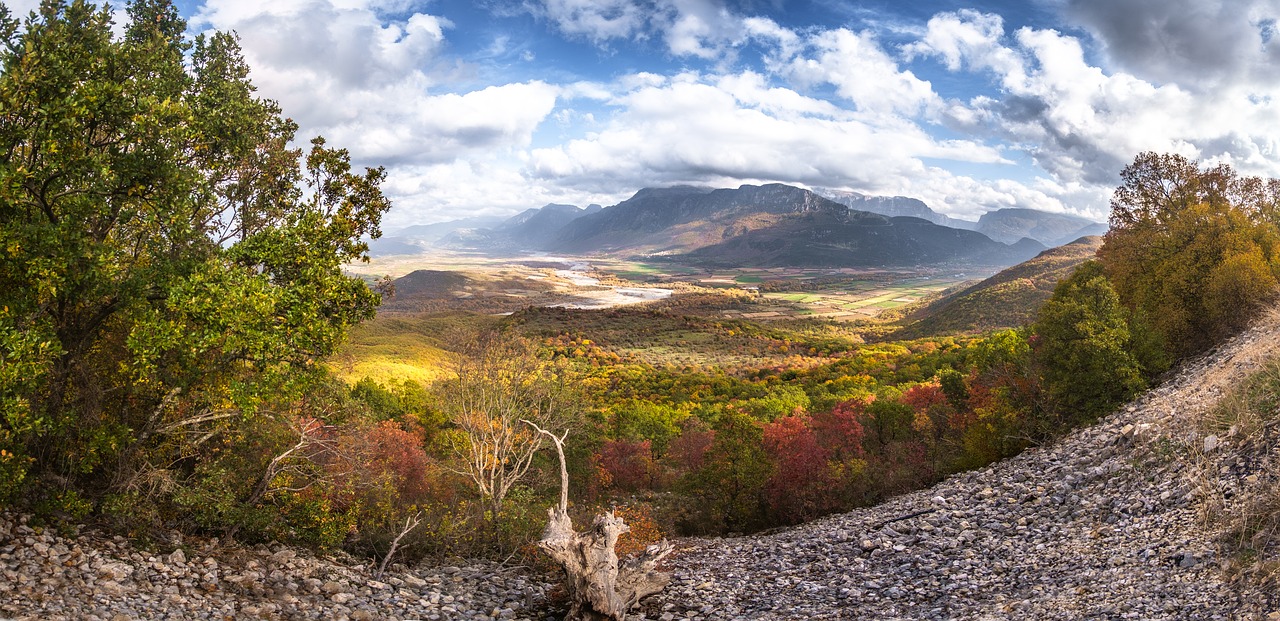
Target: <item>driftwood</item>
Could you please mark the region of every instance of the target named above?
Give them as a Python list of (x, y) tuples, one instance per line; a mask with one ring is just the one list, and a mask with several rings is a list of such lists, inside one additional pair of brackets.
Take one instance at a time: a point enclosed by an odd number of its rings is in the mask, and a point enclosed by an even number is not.
[(918, 511), (902, 516), (882, 521), (874, 525), (871, 530), (878, 530), (890, 524), (935, 512), (937, 508), (932, 508)]
[(656, 569), (656, 564), (673, 550), (672, 545), (666, 541), (650, 546), (642, 553), (620, 564), (614, 548), (618, 537), (630, 530), (624, 521), (610, 512), (597, 515), (589, 529), (581, 533), (575, 532), (567, 511), (567, 492), (568, 480), (563, 447), (564, 436), (558, 437), (532, 423), (524, 421), (554, 441), (561, 465), (561, 492), (559, 505), (548, 510), (549, 522), (538, 545), (564, 569), (571, 606), (567, 620), (624, 621), (628, 611), (646, 596), (658, 593), (670, 583), (671, 574)]

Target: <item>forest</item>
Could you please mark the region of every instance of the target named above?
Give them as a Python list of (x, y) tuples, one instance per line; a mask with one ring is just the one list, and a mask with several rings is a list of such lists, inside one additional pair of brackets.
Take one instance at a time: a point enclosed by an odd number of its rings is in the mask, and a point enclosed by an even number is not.
[[(375, 310), (392, 288), (346, 275), (342, 266), (363, 259), (389, 203), (381, 191), (384, 170), (353, 170), (350, 153), (315, 137), (299, 150), (297, 128), (274, 103), (256, 96), (233, 34), (189, 38), (175, 8), (162, 0), (132, 1), (122, 37), (113, 33), (108, 11), (78, 1), (45, 4), (35, 21), (0, 14), (0, 149), (0, 380), (0, 507), (22, 510), (51, 525), (93, 521), (143, 540), (165, 531), (335, 548), (382, 560), (400, 535), (400, 558), (529, 555), (558, 491), (554, 460), (536, 427), (567, 433), (572, 511), (581, 516), (612, 506), (633, 528), (619, 550), (635, 550), (665, 535), (756, 532), (868, 504), (1007, 457), (1101, 417), (1160, 378), (1171, 365), (1234, 333), (1274, 297), (1280, 270), (1280, 181), (1241, 176), (1228, 165), (1206, 166), (1181, 156), (1144, 153), (1123, 170), (1111, 204), (1111, 228), (1095, 260), (1081, 264), (1023, 328), (902, 341), (880, 340), (889, 330), (806, 321), (767, 323), (685, 314), (674, 304), (599, 310), (528, 308), (504, 318), (453, 312), (395, 318), (444, 351), (433, 381), (338, 376), (338, 355), (352, 330), (386, 327)], [(686, 357), (644, 355), (659, 340)]]

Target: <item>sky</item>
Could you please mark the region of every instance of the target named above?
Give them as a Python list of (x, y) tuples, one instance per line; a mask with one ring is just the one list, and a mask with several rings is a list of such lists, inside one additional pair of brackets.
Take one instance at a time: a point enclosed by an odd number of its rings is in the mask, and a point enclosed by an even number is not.
[[(691, 184), (725, 187), (770, 182), (919, 198), (941, 213), (970, 220), (993, 208), (1024, 207), (1104, 219), (1121, 170), (1141, 151), (1173, 152), (1207, 163), (1228, 163), (1245, 174), (1280, 178), (1280, 42), (1276, 36), (1280, 0), (865, 0), (177, 0), (192, 33), (225, 29), (237, 32), (257, 88), (300, 124), (300, 144), (317, 134), (349, 150), (357, 164), (388, 168), (384, 191), (394, 200), (383, 230), (479, 215), (505, 215), (550, 203), (615, 205), (642, 187)], [(22, 13), (37, 0), (5, 0)]]

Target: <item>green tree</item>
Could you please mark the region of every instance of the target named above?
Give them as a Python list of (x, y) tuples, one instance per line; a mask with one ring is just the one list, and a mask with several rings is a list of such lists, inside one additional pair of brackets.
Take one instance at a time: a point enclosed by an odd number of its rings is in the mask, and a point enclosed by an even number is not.
[(698, 530), (713, 530), (744, 531), (757, 527), (763, 518), (765, 507), (763, 489), (774, 468), (763, 445), (764, 434), (760, 423), (745, 413), (731, 408), (724, 411), (714, 426), (714, 440), (705, 454), (702, 468), (686, 477), (682, 483), (684, 488), (698, 499), (702, 507), (702, 524), (693, 525)]
[(1145, 387), (1144, 367), (1133, 351), (1133, 342), (1126, 311), (1097, 262), (1089, 261), (1079, 266), (1069, 277), (1058, 284), (1052, 297), (1040, 309), (1037, 321), (1033, 328), (1035, 345), (1033, 356), (1040, 370), (1054, 429), (1044, 430), (1051, 433), (1064, 423), (1069, 425), (1092, 420), (1104, 414)]
[(331, 353), (353, 324), (372, 316), (380, 297), (359, 280), (342, 275), (342, 264), (365, 257), (365, 238), (379, 236), (379, 220), (389, 204), (380, 191), (383, 169), (353, 172), (347, 151), (330, 149), (317, 137), (306, 155), (288, 147), (297, 129), (273, 102), (256, 97), (234, 36), (223, 32), (186, 41), (184, 24), (169, 0), (136, 0), (128, 5), (130, 22), (121, 38), (113, 35), (110, 12), (82, 0), (49, 0), (21, 26), (0, 8), (0, 66), (0, 285), (0, 357), (33, 373), (1, 386), (0, 448), (29, 470), (57, 488), (103, 489), (126, 482), (147, 463), (168, 464), (256, 416), (266, 394), (274, 400), (303, 393), (304, 385), (322, 375), (315, 361)]

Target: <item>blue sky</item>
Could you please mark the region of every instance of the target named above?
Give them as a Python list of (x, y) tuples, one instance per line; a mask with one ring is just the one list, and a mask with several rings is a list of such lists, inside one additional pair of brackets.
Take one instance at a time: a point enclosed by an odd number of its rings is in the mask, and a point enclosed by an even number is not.
[[(947, 215), (972, 219), (991, 208), (1028, 207), (1103, 219), (1121, 168), (1143, 150), (1180, 153), (1209, 163), (1228, 162), (1244, 173), (1280, 178), (1280, 41), (1274, 40), (1280, 0), (986, 0), (968, 3), (943, 1), (725, 0), (180, 0), (193, 32), (215, 29), (237, 31), (261, 94), (277, 100), (308, 136), (318, 133), (351, 150), (358, 163), (388, 167), (387, 191), (395, 202), (384, 229), (483, 214), (507, 214), (548, 203), (614, 204), (645, 186), (691, 183), (725, 187), (766, 181), (919, 198)], [(37, 0), (7, 3), (23, 12)]]

